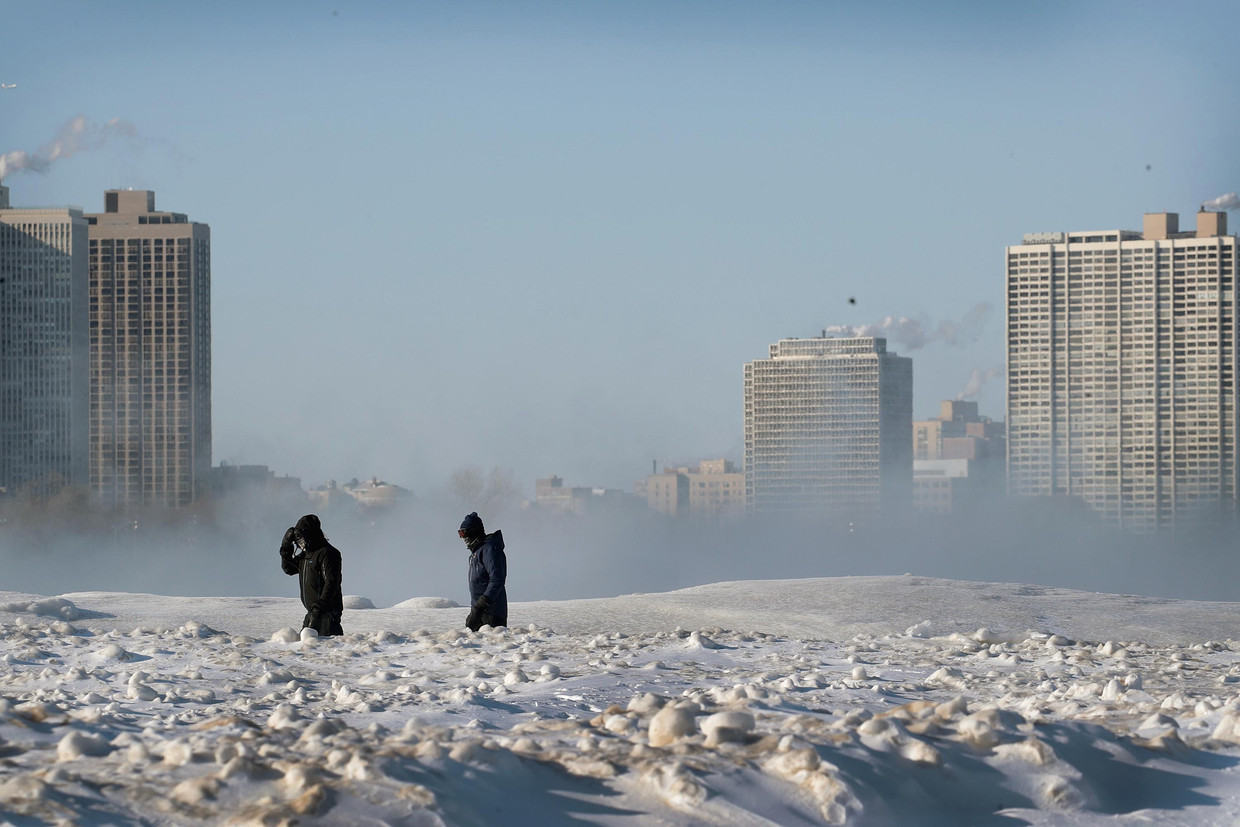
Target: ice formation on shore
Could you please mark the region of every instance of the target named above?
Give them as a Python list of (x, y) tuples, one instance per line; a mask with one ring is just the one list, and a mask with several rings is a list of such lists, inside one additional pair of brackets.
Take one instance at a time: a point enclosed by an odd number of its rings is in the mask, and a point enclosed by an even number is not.
[[(280, 824), (311, 816), (337, 823), (369, 818), (413, 824), (456, 824), (503, 813), (511, 824), (556, 824), (588, 811), (593, 823), (630, 823), (632, 814), (651, 813), (670, 824), (733, 824), (760, 817), (781, 824), (867, 824), (969, 821), (1003, 815), (1030, 823), (1084, 824), (1132, 818), (1206, 824), (1233, 817), (1240, 806), (1240, 786), (1229, 771), (1240, 762), (1240, 644), (1224, 641), (1086, 640), (1053, 630), (977, 629), (936, 634), (932, 622), (834, 640), (719, 627), (630, 631), (557, 632), (537, 618), (516, 628), (469, 633), (453, 626), (460, 614), (433, 601), (414, 619), (438, 623), (317, 638), (278, 623), (294, 613), (288, 600), (244, 598), (253, 628), (270, 621), (265, 636), (229, 632), (192, 617), (193, 599), (148, 600), (150, 617), (164, 612), (170, 623), (124, 627), (123, 600), (105, 595), (44, 598), (0, 596), (0, 818), (10, 820)], [(1102, 596), (1121, 614), (1133, 598)]]

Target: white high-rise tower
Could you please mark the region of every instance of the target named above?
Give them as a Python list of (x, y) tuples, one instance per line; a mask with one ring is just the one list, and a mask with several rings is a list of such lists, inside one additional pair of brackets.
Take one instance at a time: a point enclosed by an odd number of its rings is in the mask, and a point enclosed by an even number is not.
[(1237, 238), (1226, 234), (1226, 213), (1201, 211), (1195, 232), (1179, 232), (1177, 214), (1146, 214), (1142, 232), (1120, 230), (1029, 234), (1022, 245), (1007, 247), (1008, 487), (1011, 495), (1065, 495), (1080, 498), (1108, 520), (1151, 531), (1234, 514), (1237, 490), (1236, 281)]
[(885, 338), (824, 338), (786, 339), (770, 346), (770, 357), (744, 365), (745, 478), (747, 507), (754, 512), (794, 512), (848, 519), (864, 519), (901, 512), (911, 506), (912, 476), (912, 359), (887, 352)]

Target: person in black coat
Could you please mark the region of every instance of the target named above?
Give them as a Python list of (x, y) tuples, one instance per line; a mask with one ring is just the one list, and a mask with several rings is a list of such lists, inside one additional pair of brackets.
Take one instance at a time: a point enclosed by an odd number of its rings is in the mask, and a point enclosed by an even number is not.
[(471, 600), (471, 609), (465, 622), (469, 629), (475, 631), (485, 625), (496, 627), (507, 626), (506, 561), (502, 532), (498, 531), (488, 535), (480, 518), (476, 512), (472, 512), (461, 522), (457, 535), (462, 538), (470, 552), (468, 575)]
[(320, 636), (343, 635), (341, 621), (343, 606), (341, 587), (342, 579), (342, 561), (340, 552), (328, 542), (322, 531), (319, 519), (315, 514), (307, 514), (285, 532), (280, 549), (282, 570), (289, 575), (300, 575), (300, 598), (307, 612), (303, 621), (303, 628), (314, 628)]

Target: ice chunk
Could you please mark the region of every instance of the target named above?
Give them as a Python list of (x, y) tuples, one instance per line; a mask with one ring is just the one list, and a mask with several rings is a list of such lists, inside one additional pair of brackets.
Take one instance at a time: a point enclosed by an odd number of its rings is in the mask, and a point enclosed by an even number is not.
[(989, 645), (1003, 642), (1001, 637), (993, 632), (992, 630), (986, 627), (981, 627), (975, 631), (971, 637), (977, 642)]
[(193, 756), (193, 751), (189, 742), (183, 739), (175, 739), (166, 743), (163, 754), (163, 760), (165, 764), (175, 767), (183, 766), (191, 761)]
[(364, 610), (376, 608), (373, 602), (368, 598), (362, 596), (350, 595), (343, 596), (343, 608), (353, 610)]
[(925, 679), (926, 684), (932, 686), (941, 686), (952, 689), (961, 690), (966, 689), (966, 684), (963, 678), (963, 674), (960, 670), (953, 667), (941, 667)]
[(650, 785), (671, 805), (679, 809), (692, 812), (706, 799), (706, 790), (697, 783), (684, 767), (677, 763), (670, 765), (656, 765), (643, 776), (643, 780)]
[(205, 800), (214, 799), (219, 791), (220, 783), (218, 779), (208, 776), (187, 779), (177, 784), (170, 793), (170, 797), (174, 800), (187, 805), (199, 805)]
[(748, 712), (733, 710), (713, 714), (704, 719), (699, 727), (706, 736), (706, 746), (715, 746), (725, 742), (744, 743), (747, 734), (753, 730), (755, 725), (754, 716)]
[(188, 637), (197, 638), (207, 638), (219, 634), (219, 632), (207, 625), (195, 620), (190, 620), (181, 628), (181, 632)]
[(159, 698), (159, 694), (155, 689), (144, 683), (130, 683), (127, 689), (127, 693), (129, 698), (146, 702), (152, 701)]
[(272, 729), (277, 730), (293, 726), (302, 718), (297, 710), (293, 705), (286, 703), (280, 703), (268, 718), (267, 726)]
[(696, 631), (689, 636), (687, 643), (687, 647), (692, 649), (696, 648), (705, 649), (718, 649), (723, 648), (710, 638)]
[(603, 728), (615, 734), (622, 734), (628, 732), (632, 727), (633, 719), (626, 715), (618, 714), (612, 714), (605, 717), (603, 721)]
[(925, 620), (906, 629), (905, 634), (910, 637), (923, 639), (931, 637), (931, 621)]
[(109, 643), (97, 652), (94, 656), (95, 661), (127, 661), (131, 659), (132, 655), (116, 643)]
[(112, 749), (111, 745), (104, 739), (75, 730), (62, 737), (57, 746), (57, 760), (62, 761), (70, 761), (85, 757), (103, 756), (109, 754)]
[(665, 706), (652, 717), (648, 731), (648, 739), (651, 746), (665, 746), (673, 742), (680, 737), (691, 734), (695, 731), (696, 727), (693, 715), (687, 709), (673, 706)]
[(627, 710), (642, 716), (652, 715), (658, 711), (665, 703), (665, 699), (653, 693), (645, 693), (643, 694), (634, 696), (629, 702), (627, 706)]
[(899, 750), (902, 757), (916, 763), (928, 766), (938, 766), (941, 762), (941, 758), (937, 750), (929, 744), (923, 741), (911, 738), (907, 743), (903, 744)]
[(290, 627), (284, 627), (277, 631), (271, 636), (271, 641), (279, 643), (293, 643), (298, 642), (301, 638), (297, 630)]
[(988, 750), (1000, 742), (1000, 736), (993, 725), (991, 720), (984, 710), (962, 718), (959, 723), (957, 730), (962, 739), (982, 750)]

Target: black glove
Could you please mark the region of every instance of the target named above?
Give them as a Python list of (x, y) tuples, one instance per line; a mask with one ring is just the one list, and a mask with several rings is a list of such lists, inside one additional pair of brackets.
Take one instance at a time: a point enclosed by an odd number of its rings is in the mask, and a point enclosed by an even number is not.
[(482, 616), (488, 611), (490, 604), (485, 595), (480, 595), (474, 602), (468, 615), (466, 621), (466, 625), (471, 631), (476, 631), (482, 626)]
[(286, 531), (283, 537), (280, 548), (280, 553), (282, 557), (292, 557), (294, 550), (294, 528), (290, 527)]

